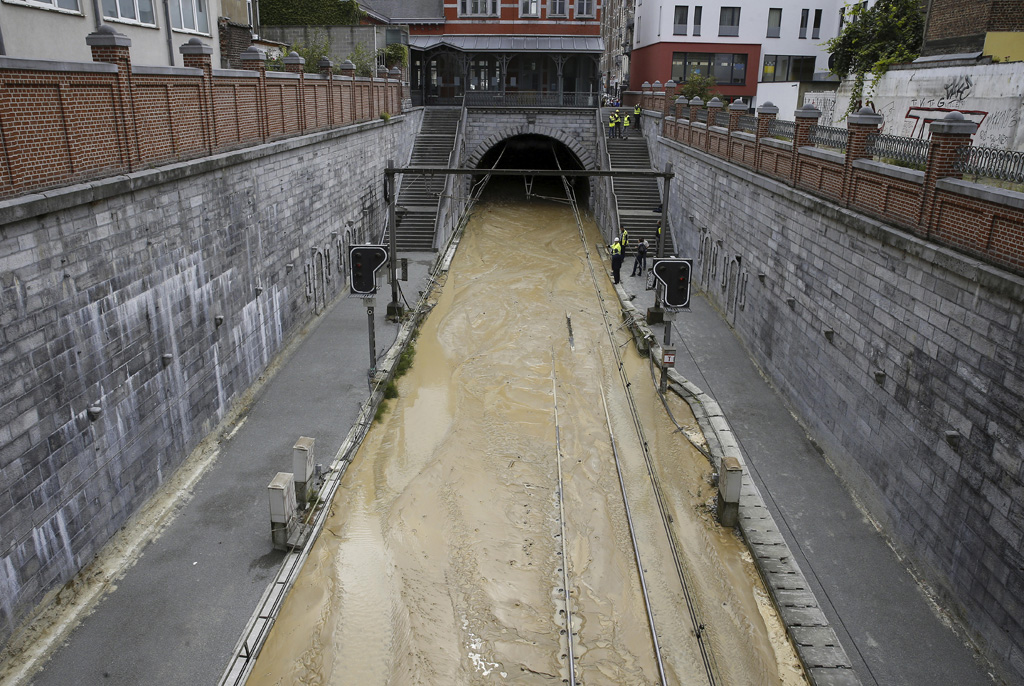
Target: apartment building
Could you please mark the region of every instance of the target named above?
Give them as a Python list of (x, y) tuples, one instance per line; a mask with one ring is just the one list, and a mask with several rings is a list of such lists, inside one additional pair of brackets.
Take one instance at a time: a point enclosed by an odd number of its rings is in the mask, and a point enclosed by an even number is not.
[(741, 97), (751, 103), (771, 101), (785, 110), (795, 108), (802, 100), (802, 94), (816, 81), (820, 87), (835, 89), (836, 80), (828, 76), (828, 54), (824, 46), (827, 40), (837, 35), (841, 25), (843, 0), (771, 0), (767, 2), (731, 0), (722, 3), (652, 0), (636, 0), (629, 90), (640, 90), (643, 83), (672, 80), (682, 84), (695, 74), (713, 76), (722, 95), (730, 101)]

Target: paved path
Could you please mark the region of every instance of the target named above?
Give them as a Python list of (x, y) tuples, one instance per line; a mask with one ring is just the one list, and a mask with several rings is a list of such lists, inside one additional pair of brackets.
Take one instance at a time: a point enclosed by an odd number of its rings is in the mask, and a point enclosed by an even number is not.
[[(300, 344), (262, 390), (236, 434), (220, 444), (220, 455), (194, 488), (194, 497), (188, 501), (165, 531), (144, 549), (142, 556), (58, 650), (32, 682), (40, 686), (82, 684), (169, 686), (217, 683), (246, 624), (284, 555), (271, 548), (267, 486), (277, 471), (291, 471), (291, 448), (300, 435), (316, 438), (315, 461), (330, 464), (368, 395), (369, 350), (366, 309), (362, 300), (343, 296), (311, 325)], [(383, 320), (391, 286), (384, 284), (375, 301), (377, 353), (389, 348), (399, 328)], [(410, 282), (401, 284), (410, 304), (414, 305), (435, 254), (409, 254)]]
[[(852, 499), (773, 388), (764, 380), (731, 328), (703, 296), (695, 294), (690, 311), (677, 314), (670, 340), (677, 349), (676, 370), (710, 395), (720, 404), (741, 446), (756, 483), (864, 685), (896, 686), (981, 685), (994, 683), (966, 645), (938, 617), (924, 593)], [(653, 291), (645, 291), (645, 278), (628, 276), (634, 264), (630, 255), (622, 267), (623, 290), (643, 313), (653, 302)], [(660, 343), (663, 339), (663, 325), (652, 326)]]

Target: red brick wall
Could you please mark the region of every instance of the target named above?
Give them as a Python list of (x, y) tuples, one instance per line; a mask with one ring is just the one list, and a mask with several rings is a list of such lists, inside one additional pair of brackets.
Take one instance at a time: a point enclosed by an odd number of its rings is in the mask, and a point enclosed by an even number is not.
[[(45, 189), (276, 139), (377, 118), (390, 102), (400, 109), (400, 83), (375, 79), (372, 89), (369, 80), (298, 78), (218, 76), (183, 74), (128, 73), (124, 60), (120, 74), (84, 65), (80, 71), (47, 71), (32, 69), (0, 69), (0, 199)], [(97, 56), (114, 58), (118, 52), (97, 50)]]

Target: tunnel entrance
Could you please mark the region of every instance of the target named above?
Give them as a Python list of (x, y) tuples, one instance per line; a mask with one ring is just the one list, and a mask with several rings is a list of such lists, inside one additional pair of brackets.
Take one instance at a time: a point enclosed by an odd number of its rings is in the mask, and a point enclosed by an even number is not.
[[(575, 153), (559, 140), (539, 134), (523, 134), (507, 138), (490, 148), (481, 158), (478, 168), (482, 170), (493, 168), (503, 169), (572, 170), (583, 170), (584, 166)], [(565, 193), (561, 178), (556, 176), (529, 178), (525, 176), (493, 176), (483, 194), (482, 199), (508, 199), (533, 197), (550, 198), (565, 198)], [(591, 179), (587, 177), (573, 177), (568, 180), (573, 187), (577, 201), (583, 207), (588, 207), (591, 194)], [(474, 179), (474, 183), (481, 178), (482, 174)]]

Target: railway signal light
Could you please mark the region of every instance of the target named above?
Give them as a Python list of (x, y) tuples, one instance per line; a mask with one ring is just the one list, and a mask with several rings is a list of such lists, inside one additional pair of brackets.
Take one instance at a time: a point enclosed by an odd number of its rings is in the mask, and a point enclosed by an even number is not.
[(680, 308), (688, 307), (690, 298), (690, 282), (692, 266), (692, 260), (688, 259), (671, 258), (655, 260), (653, 268), (655, 278), (665, 286), (664, 303), (665, 307)]
[(352, 294), (361, 295), (372, 295), (376, 293), (376, 273), (387, 261), (389, 252), (381, 245), (357, 245), (350, 248), (350, 286)]

